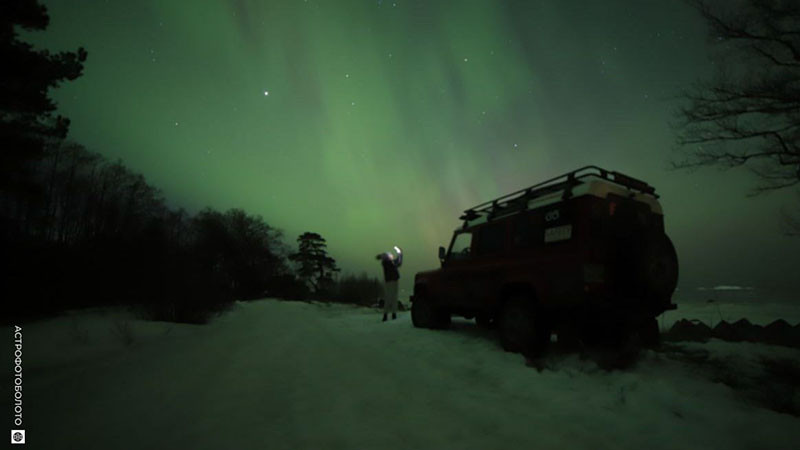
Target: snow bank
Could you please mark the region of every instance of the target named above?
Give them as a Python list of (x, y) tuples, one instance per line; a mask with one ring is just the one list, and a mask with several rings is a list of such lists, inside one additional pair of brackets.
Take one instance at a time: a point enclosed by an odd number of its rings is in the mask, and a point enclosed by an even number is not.
[[(405, 312), (395, 321), (381, 323), (378, 311), (340, 305), (329, 306), (267, 300), (238, 304), (234, 310), (207, 326), (173, 325), (129, 320), (133, 341), (120, 338), (112, 316), (94, 314), (74, 315), (24, 327), (25, 423), (29, 448), (135, 449), (140, 448), (400, 449), (575, 448), (600, 449), (690, 449), (694, 448), (759, 449), (800, 449), (797, 417), (772, 411), (727, 385), (713, 380), (714, 371), (686, 356), (701, 351), (724, 359), (744, 347), (748, 355), (769, 354), (775, 349), (755, 344), (688, 344), (681, 353), (646, 353), (637, 366), (627, 371), (605, 372), (592, 362), (570, 354), (554, 355), (541, 373), (524, 365), (522, 356), (503, 352), (491, 333), (462, 320), (455, 320), (451, 331), (415, 330)], [(800, 359), (798, 350), (781, 348), (781, 357)], [(751, 374), (754, 358), (738, 362)], [(87, 339), (71, 329), (88, 329)], [(7, 364), (3, 379), (11, 379)]]
[(765, 325), (782, 318), (792, 325), (800, 323), (800, 298), (778, 298), (768, 294), (754, 294), (749, 291), (733, 291), (708, 293), (702, 297), (687, 296), (677, 292), (672, 301), (678, 305), (677, 310), (667, 311), (659, 317), (662, 330), (667, 330), (677, 321), (681, 319), (698, 320), (713, 328), (717, 324), (723, 320), (732, 323), (742, 319), (747, 319), (754, 324)]
[[(711, 288), (711, 290), (718, 291), (737, 291), (746, 290), (751, 291), (755, 289), (752, 287), (744, 287), (736, 285), (718, 285)], [(703, 287), (698, 287), (697, 290), (700, 291), (705, 291), (710, 289)]]

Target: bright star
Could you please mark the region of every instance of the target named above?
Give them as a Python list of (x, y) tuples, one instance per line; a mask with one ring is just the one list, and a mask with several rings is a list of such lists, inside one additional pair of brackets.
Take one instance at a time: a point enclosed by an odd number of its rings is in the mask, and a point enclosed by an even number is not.
[(269, 92), (268, 91), (264, 91), (264, 95), (267, 96), (269, 95)]

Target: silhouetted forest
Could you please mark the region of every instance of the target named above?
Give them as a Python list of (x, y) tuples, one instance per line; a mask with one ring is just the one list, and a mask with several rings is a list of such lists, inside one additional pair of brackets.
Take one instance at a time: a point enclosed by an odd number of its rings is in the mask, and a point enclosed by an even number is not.
[[(337, 283), (326, 273), (326, 283), (306, 282), (303, 275), (309, 264), (295, 268), (289, 259), (290, 250), (279, 230), (267, 224), (262, 218), (236, 208), (223, 212), (207, 208), (192, 216), (183, 211), (168, 209), (159, 190), (148, 184), (142, 175), (133, 173), (120, 162), (111, 162), (75, 143), (63, 142), (46, 148), (45, 155), (30, 166), (29, 192), (2, 192), (3, 243), (2, 285), (13, 312), (18, 315), (55, 312), (68, 308), (110, 304), (140, 305), (153, 319), (204, 323), (210, 313), (222, 309), (234, 299), (247, 300), (268, 296), (295, 299), (317, 298), (371, 304), (381, 294), (379, 281), (365, 277), (345, 277)], [(334, 260), (326, 255), (322, 259), (327, 262)]]
[[(56, 106), (48, 95), (49, 89), (80, 76), (88, 53), (83, 49), (55, 54), (35, 49), (18, 39), (17, 28), (44, 30), (49, 20), (45, 8), (33, 0), (0, 4), (0, 59), (13, 62), (0, 73), (0, 284), (8, 319), (52, 314), (66, 309), (102, 305), (129, 305), (139, 307), (148, 319), (203, 323), (236, 300), (276, 297), (291, 299), (323, 299), (372, 304), (380, 292), (380, 282), (365, 276), (334, 280), (335, 262), (322, 247), (316, 247), (312, 262), (302, 257), (303, 249), (294, 254), (284, 241), (282, 233), (259, 217), (235, 208), (222, 213), (208, 208), (193, 215), (167, 207), (160, 191), (146, 182), (145, 177), (126, 168), (121, 161), (112, 162), (66, 138), (70, 120), (54, 114)], [(325, 265), (314, 269), (314, 260)], [(316, 270), (323, 276), (309, 277)]]

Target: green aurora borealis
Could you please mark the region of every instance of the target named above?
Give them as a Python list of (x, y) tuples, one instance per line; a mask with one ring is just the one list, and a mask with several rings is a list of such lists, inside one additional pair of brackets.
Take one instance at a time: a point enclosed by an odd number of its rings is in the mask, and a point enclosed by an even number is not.
[(89, 53), (83, 77), (53, 92), (63, 113), (72, 119), (71, 138), (112, 159), (118, 158), (162, 189), (170, 204), (193, 212), (207, 205), (222, 210), (239, 206), (283, 230), (289, 243), (304, 230), (321, 233), (344, 271), (380, 274), (373, 256), (397, 243), (406, 251), (401, 298), (408, 296), (414, 271), (437, 267), (436, 248), (447, 243), (462, 209), (583, 165), (596, 164), (649, 181), (661, 193), (668, 231), (679, 251), (682, 287), (736, 284), (766, 288), (797, 289), (799, 281), (785, 275), (800, 267), (800, 240), (780, 235), (779, 209), (796, 199), (790, 191), (752, 199), (744, 197), (755, 181), (746, 170), (682, 172), (666, 171), (675, 143), (669, 124), (681, 89), (713, 72), (705, 25), (684, 2), (638, 1), (302, 1), (95, 1), (49, 0), (51, 24), (47, 32), (24, 35), (32, 43), (55, 50), (85, 47)]

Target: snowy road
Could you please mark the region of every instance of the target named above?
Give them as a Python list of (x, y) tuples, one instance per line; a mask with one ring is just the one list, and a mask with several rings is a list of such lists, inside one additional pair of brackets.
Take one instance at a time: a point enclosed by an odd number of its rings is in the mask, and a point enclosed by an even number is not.
[[(140, 448), (401, 449), (589, 448), (594, 449), (743, 449), (800, 448), (800, 418), (763, 408), (722, 383), (714, 383), (700, 368), (651, 352), (634, 368), (623, 372), (606, 372), (572, 354), (553, 357), (552, 369), (539, 372), (524, 365), (521, 356), (503, 352), (491, 335), (467, 322), (456, 322), (450, 331), (414, 330), (405, 313), (396, 321), (382, 324), (374, 311), (338, 305), (328, 306), (272, 301), (239, 303), (234, 310), (208, 326), (171, 325), (138, 321), (130, 322), (134, 343), (128, 347), (110, 330), (115, 322), (107, 316), (88, 315), (47, 321), (25, 326), (25, 424), (29, 448), (136, 449)], [(766, 352), (800, 360), (798, 350), (716, 342), (697, 347), (729, 354)]]

